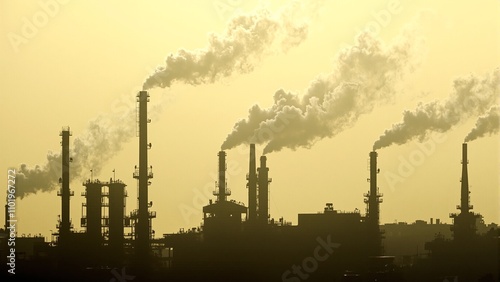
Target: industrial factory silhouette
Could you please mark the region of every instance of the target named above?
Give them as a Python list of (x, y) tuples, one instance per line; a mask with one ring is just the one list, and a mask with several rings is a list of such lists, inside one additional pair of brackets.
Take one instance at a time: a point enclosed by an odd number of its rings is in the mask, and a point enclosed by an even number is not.
[(2, 102), (2, 170), (8, 182), (1, 196), (0, 229), (0, 281), (81, 282), (257, 282), (473, 282), (500, 281), (499, 181), (500, 79), (498, 35), (499, 1), (411, 1), (389, 0), (368, 1), (224, 0), (202, 1), (86, 1), (42, 0), (34, 1), (0, 1), (3, 36), (0, 40), (0, 87)]
[[(69, 127), (61, 130), (62, 161), (60, 182), (61, 212), (53, 242), (46, 242), (43, 237), (18, 237), (10, 231), (13, 224), (11, 205), (7, 197), (5, 227), (1, 233), (2, 281), (324, 281), (494, 281), (498, 278), (499, 230), (497, 225), (485, 226), (481, 215), (472, 212), (468, 179), (467, 143), (462, 144), (462, 172), (460, 189), (456, 189), (461, 199), (458, 214), (452, 213), (453, 225), (422, 221), (411, 224), (380, 224), (379, 217), (383, 195), (379, 191), (376, 178), (380, 170), (377, 166), (378, 152), (369, 152), (368, 192), (364, 194), (366, 206), (365, 214), (358, 210), (347, 212), (335, 210), (334, 201), (326, 203), (322, 212), (298, 214), (298, 225), (293, 225), (281, 218), (277, 221), (269, 214), (270, 172), (267, 156), (261, 155), (257, 164), (255, 144), (249, 144), (249, 165), (246, 179), (248, 194), (247, 205), (232, 199), (226, 178), (226, 151), (218, 151), (218, 180), (215, 185), (212, 199), (203, 208), (203, 221), (199, 227), (157, 237), (152, 230), (156, 213), (150, 209), (152, 204), (147, 192), (154, 174), (148, 160), (148, 126), (147, 105), (150, 98), (147, 91), (140, 91), (137, 96), (138, 112), (139, 162), (132, 174), (138, 184), (138, 208), (126, 213), (127, 185), (120, 180), (112, 178), (108, 180), (88, 179), (83, 184), (85, 201), (83, 205), (80, 224), (84, 231), (75, 232), (70, 211), (71, 197), (78, 188), (70, 188), (71, 161), (69, 140), (71, 135)], [(404, 250), (405, 246), (416, 242), (425, 245), (425, 255), (410, 255)], [(11, 241), (15, 242), (15, 259), (10, 259)], [(9, 263), (15, 265), (15, 276), (9, 273)], [(443, 236), (451, 232), (452, 240)]]

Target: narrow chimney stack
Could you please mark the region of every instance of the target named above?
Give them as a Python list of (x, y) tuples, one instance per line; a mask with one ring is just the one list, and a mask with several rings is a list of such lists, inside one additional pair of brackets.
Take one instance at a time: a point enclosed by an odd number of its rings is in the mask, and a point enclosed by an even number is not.
[(219, 202), (223, 202), (227, 200), (227, 196), (228, 194), (226, 190), (226, 178), (225, 174), (226, 168), (226, 153), (223, 151), (219, 151), (218, 155), (219, 159), (219, 171), (218, 188), (218, 192), (216, 195), (218, 196), (218, 200)]
[(248, 216), (248, 220), (252, 222), (256, 220), (257, 216), (257, 180), (256, 165), (255, 144), (250, 144), (250, 151), (249, 168), (249, 172), (247, 176), (248, 200), (248, 209), (249, 211)]
[(70, 168), (69, 170), (70, 162), (70, 156), (69, 139), (71, 135), (69, 127), (64, 127), (59, 135), (62, 136), (61, 146), (62, 144), (62, 175), (60, 180), (61, 184), (61, 188), (57, 196), (61, 196), (61, 218), (59, 224), (59, 236), (60, 244), (64, 245), (68, 238), (71, 229), (70, 210), (70, 198), (73, 194), (70, 190), (69, 184), (70, 180)]
[(472, 208), (469, 201), (469, 193), (468, 172), (468, 168), (467, 147), (467, 143), (463, 143), (462, 146), (462, 168), (461, 189), (461, 202), (460, 211), (465, 214), (469, 212)]

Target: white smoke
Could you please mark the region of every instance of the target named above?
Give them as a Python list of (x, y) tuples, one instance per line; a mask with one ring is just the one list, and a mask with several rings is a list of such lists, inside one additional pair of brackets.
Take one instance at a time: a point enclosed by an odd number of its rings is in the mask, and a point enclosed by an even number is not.
[(407, 110), (403, 112), (403, 120), (385, 131), (383, 135), (375, 142), (373, 148), (378, 149), (395, 144), (403, 144), (416, 138), (420, 140), (425, 140), (430, 132), (435, 131), (443, 133), (449, 130), (454, 126), (463, 122), (472, 117), (484, 114), (490, 108), (498, 103), (500, 91), (500, 69), (495, 69), (492, 73), (481, 76), (469, 75), (471, 76), (456, 79), (453, 84), (453, 90), (449, 98), (444, 101), (433, 101), (426, 104), (420, 103), (413, 111)]
[(484, 115), (478, 118), (476, 122), (475, 126), (468, 134), (465, 138), (464, 142), (468, 142), (484, 136), (489, 135), (498, 134), (500, 127), (500, 107), (497, 105), (495, 105)]
[(169, 54), (165, 61), (165, 65), (157, 69), (154, 74), (147, 78), (143, 85), (145, 90), (155, 87), (167, 88), (175, 81), (195, 85), (215, 82), (219, 78), (227, 77), (235, 73), (247, 73), (252, 71), (257, 61), (263, 56), (277, 50), (286, 51), (290, 48), (298, 45), (307, 38), (308, 30), (307, 21), (302, 15), (304, 10), (317, 9), (317, 5), (295, 2), (291, 6), (287, 7), (274, 15), (266, 9), (261, 9), (252, 14), (233, 17), (223, 34), (210, 33), (207, 48), (195, 50), (187, 50), (181, 49), (175, 53)]
[(255, 104), (250, 110), (248, 117), (237, 122), (231, 132), (222, 145), (222, 149), (229, 149), (244, 143), (266, 143), (264, 153), (278, 151), (285, 147), (293, 150), (299, 147), (309, 148), (318, 140), (336, 135), (344, 130), (353, 126), (361, 115), (371, 112), (376, 105), (390, 101), (394, 95), (397, 84), (405, 74), (414, 69), (419, 62), (419, 56), (422, 52), (422, 41), (414, 27), (404, 29), (400, 36), (387, 45), (367, 31), (358, 35), (353, 46), (341, 50), (335, 58), (332, 72), (326, 75), (318, 76), (311, 84), (302, 98), (297, 94), (279, 90), (274, 95), (274, 103), (270, 108), (264, 109)]

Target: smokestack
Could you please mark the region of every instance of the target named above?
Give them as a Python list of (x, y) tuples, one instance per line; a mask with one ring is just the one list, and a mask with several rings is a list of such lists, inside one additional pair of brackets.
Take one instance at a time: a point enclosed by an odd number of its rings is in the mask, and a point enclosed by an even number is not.
[(74, 196), (69, 186), (70, 176), (69, 165), (70, 161), (69, 150), (69, 138), (71, 135), (69, 127), (64, 127), (60, 133), (60, 136), (62, 136), (62, 177), (60, 178), (60, 182), (62, 185), (61, 189), (58, 193), (58, 196), (61, 196), (62, 205), (61, 218), (59, 224), (59, 236), (60, 244), (65, 244), (70, 232), (71, 227), (70, 212), (70, 196)]
[(255, 144), (250, 144), (250, 151), (249, 168), (249, 172), (247, 176), (248, 200), (249, 204), (248, 205), (248, 209), (249, 211), (248, 216), (248, 220), (252, 222), (256, 220), (257, 216), (257, 182), (256, 165)]
[(379, 171), (377, 167), (377, 152), (373, 151), (369, 153), (370, 161), (370, 176), (369, 180), (370, 184), (370, 189), (368, 194), (365, 194), (365, 201), (368, 205), (367, 222), (368, 234), (370, 242), (370, 251), (369, 249), (370, 255), (380, 255), (382, 251), (381, 240), (381, 235), (379, 225), (379, 212), (380, 214), (379, 204), (383, 201), (380, 199), (383, 195), (378, 193), (377, 180), (377, 175)]
[(269, 210), (269, 184), (272, 180), (268, 178), (268, 173), (269, 169), (266, 165), (267, 157), (262, 155), (260, 158), (260, 168), (258, 168), (258, 176), (259, 210), (259, 221), (264, 224), (268, 224)]
[(374, 151), (369, 153), (370, 159), (370, 186), (369, 209), (369, 216), (372, 221), (378, 225), (379, 225), (379, 203), (380, 203), (379, 199), (377, 183), (377, 173), (378, 175), (377, 166), (377, 158), (378, 154)]
[(218, 163), (219, 171), (219, 177), (217, 185), (218, 185), (218, 190), (213, 194), (217, 196), (217, 202), (222, 202), (226, 201), (228, 195), (230, 195), (229, 191), (226, 188), (226, 179), (225, 175), (226, 167), (226, 153), (223, 151), (219, 151), (218, 155), (219, 159), (219, 165)]
[(463, 143), (462, 146), (462, 168), (461, 189), (461, 202), (460, 211), (465, 214), (468, 213), (473, 208), (469, 201), (469, 193), (468, 172), (467, 167), (468, 163), (467, 154), (467, 143)]
[(456, 208), (460, 210), (460, 214), (454, 213), (449, 215), (453, 220), (453, 225), (451, 229), (453, 232), (453, 236), (455, 240), (462, 241), (472, 239), (476, 232), (476, 219), (481, 216), (470, 211), (474, 208), (470, 204), (469, 193), (468, 172), (467, 168), (468, 164), (467, 153), (467, 143), (462, 143), (462, 167), (461, 190), (461, 204)]
[(148, 150), (147, 125), (149, 122), (147, 115), (147, 104), (149, 101), (149, 95), (147, 91), (140, 91), (137, 96), (137, 100), (139, 104), (139, 162), (139, 167), (134, 174), (134, 178), (138, 179), (138, 200), (139, 204), (138, 211), (138, 216), (136, 226), (136, 254), (139, 263), (147, 265), (147, 259), (149, 251), (149, 239), (150, 233), (148, 203), (148, 191), (149, 179), (153, 177), (152, 171), (148, 171)]

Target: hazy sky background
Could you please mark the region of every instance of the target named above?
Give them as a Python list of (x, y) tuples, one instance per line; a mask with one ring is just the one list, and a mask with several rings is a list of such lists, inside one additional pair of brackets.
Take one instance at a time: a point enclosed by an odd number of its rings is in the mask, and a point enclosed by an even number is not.
[[(361, 115), (356, 123), (334, 137), (318, 141), (309, 149), (286, 150), (268, 154), (269, 175), (273, 180), (270, 187), (270, 212), (272, 217), (297, 223), (297, 214), (321, 211), (327, 202), (332, 202), (335, 209), (351, 211), (357, 208), (364, 212), (363, 194), (369, 190), (368, 155), (375, 140), (393, 124), (399, 122), (405, 109), (414, 109), (419, 102), (446, 99), (452, 92), (454, 79), (472, 74), (482, 76), (500, 66), (500, 5), (498, 1), (467, 2), (463, 1), (324, 1), (316, 14), (303, 12), (309, 19), (308, 36), (301, 44), (284, 52), (278, 47), (255, 62), (254, 71), (244, 74), (234, 74), (210, 84), (194, 86), (174, 82), (170, 88), (150, 90), (151, 104), (163, 104), (161, 113), (155, 115), (149, 129), (149, 140), (153, 145), (148, 157), (155, 173), (148, 193), (158, 217), (152, 223), (157, 236), (200, 225), (202, 221), (201, 206), (208, 204), (217, 170), (217, 152), (237, 121), (248, 116), (248, 109), (257, 104), (263, 108), (271, 107), (275, 91), (282, 89), (303, 95), (316, 76), (332, 71), (335, 58), (341, 49), (353, 44), (359, 31), (368, 26), (375, 28), (377, 38), (389, 44), (417, 14), (425, 11), (417, 24), (425, 43), (418, 55), (420, 62), (414, 71), (397, 84), (397, 93), (389, 103), (374, 106), (373, 112)], [(0, 170), (7, 176), (7, 169), (24, 163), (29, 166), (44, 165), (48, 151), (61, 151), (59, 132), (62, 126), (70, 126), (73, 134), (71, 141), (84, 133), (90, 121), (101, 115), (107, 115), (135, 108), (135, 96), (145, 80), (166, 57), (182, 48), (190, 50), (207, 47), (209, 32), (222, 33), (231, 17), (239, 13), (249, 13), (263, 5), (274, 12), (291, 1), (61, 1), (53, 14), (48, 14), (40, 4), (52, 1), (0, 1), (0, 69), (2, 153)], [(436, 139), (427, 140), (428, 152), (415, 140), (403, 145), (395, 145), (379, 150), (379, 188), (384, 195), (381, 207), (381, 223), (434, 218), (450, 223), (449, 215), (459, 203), (461, 167), (461, 144), (477, 119), (471, 118)], [(474, 211), (482, 214), (486, 222), (499, 222), (499, 136), (495, 135), (469, 142), (469, 180)], [(61, 200), (54, 191), (24, 197), (17, 205), (19, 233), (49, 235), (51, 230), (55, 231)], [(136, 208), (137, 185), (131, 174), (138, 161), (138, 138), (132, 138), (112, 158), (102, 160), (105, 164), (99, 178), (107, 181), (116, 169), (116, 176), (128, 185), (127, 213)], [(231, 199), (247, 203), (246, 174), (248, 170), (248, 146), (241, 146), (227, 151), (229, 187), (232, 191)], [(81, 230), (83, 180), (91, 176), (86, 170), (81, 178), (72, 182), (71, 218), (76, 230)], [(28, 37), (22, 35), (29, 23), (37, 24)], [(400, 172), (401, 165), (410, 162), (410, 171)], [(418, 164), (410, 161), (417, 156), (424, 156)], [(397, 183), (387, 180), (393, 175), (400, 177)], [(13, 36), (23, 36), (23, 42), (13, 41)], [(259, 145), (256, 151), (260, 157), (264, 146)]]

